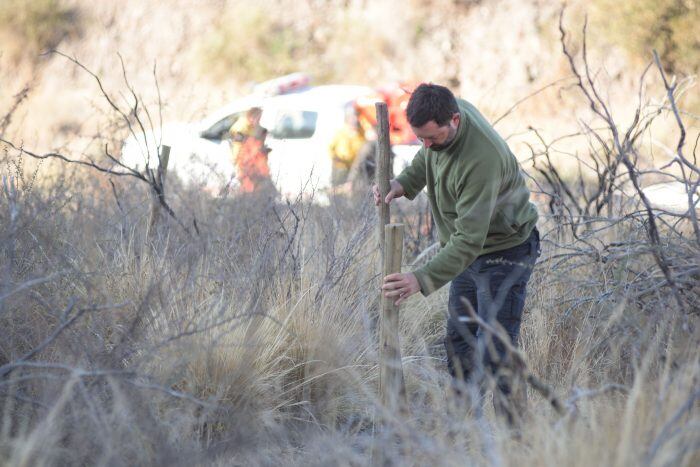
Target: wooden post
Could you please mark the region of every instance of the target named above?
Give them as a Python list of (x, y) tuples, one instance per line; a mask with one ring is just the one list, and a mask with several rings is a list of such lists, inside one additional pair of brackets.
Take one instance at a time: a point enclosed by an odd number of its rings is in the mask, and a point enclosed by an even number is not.
[[(376, 182), (380, 190), (382, 200), (378, 208), (380, 240), (382, 278), (388, 274), (401, 272), (401, 266), (403, 246), (403, 224), (390, 224), (390, 206), (384, 202), (390, 188), (390, 153), (389, 126), (387, 105), (382, 102), (376, 104), (376, 113), (378, 125), (378, 145), (376, 171)], [(385, 407), (392, 411), (399, 408), (399, 401), (405, 398), (405, 392), (398, 335), (398, 308), (394, 304), (395, 299), (385, 298), (382, 292), (380, 299), (381, 307), (380, 336), (380, 398)]]
[[(375, 180), (381, 195), (381, 201), (378, 207), (379, 222), (378, 231), (380, 250), (383, 256), (385, 248), (385, 238), (384, 226), (390, 223), (390, 207), (384, 201), (390, 189), (389, 176), (390, 178), (390, 152), (389, 129), (388, 112), (386, 103), (380, 102), (375, 105), (376, 110), (378, 142), (376, 158)], [(383, 271), (383, 264), (380, 270)]]
[[(403, 411), (406, 407), (406, 397), (404, 380), (402, 368), (399, 335), (399, 306), (395, 305), (396, 298), (387, 298), (382, 294), (381, 306), (382, 310), (380, 326), (380, 398), (385, 409), (392, 413)], [(385, 228), (384, 276), (389, 274), (401, 272), (404, 230), (404, 224), (387, 224)]]
[(156, 174), (155, 184), (159, 191), (153, 195), (151, 213), (148, 234), (151, 238), (155, 233), (159, 220), (162, 207), (161, 202), (165, 195), (164, 188), (164, 184), (167, 173), (167, 169), (169, 161), (170, 150), (171, 150), (170, 146), (164, 145), (161, 148), (161, 153), (159, 157), (159, 163)]
[[(379, 415), (375, 417), (375, 430), (380, 433), (384, 424), (382, 411), (394, 414), (407, 408), (404, 381), (402, 367), (398, 329), (399, 321), (399, 308), (393, 304), (396, 299), (385, 298), (383, 292), (380, 292), (381, 313), (380, 317), (379, 368), (379, 387), (381, 406)], [(403, 243), (403, 224), (390, 224), (390, 208), (384, 201), (390, 189), (390, 152), (389, 127), (387, 107), (385, 103), (376, 103), (378, 139), (375, 178), (381, 197), (378, 209), (378, 228), (380, 253), (380, 266), (381, 278), (389, 274), (401, 271)], [(382, 446), (375, 437), (372, 452), (372, 465), (384, 467), (390, 463)]]

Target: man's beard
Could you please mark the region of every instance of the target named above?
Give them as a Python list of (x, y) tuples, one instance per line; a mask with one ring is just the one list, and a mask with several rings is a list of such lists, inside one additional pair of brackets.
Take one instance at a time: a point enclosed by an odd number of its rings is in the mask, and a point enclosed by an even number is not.
[(441, 144), (435, 144), (431, 145), (429, 149), (436, 151), (441, 151), (445, 149), (451, 145), (455, 138), (457, 133), (457, 129), (450, 126), (449, 133), (448, 131), (448, 136), (445, 142)]

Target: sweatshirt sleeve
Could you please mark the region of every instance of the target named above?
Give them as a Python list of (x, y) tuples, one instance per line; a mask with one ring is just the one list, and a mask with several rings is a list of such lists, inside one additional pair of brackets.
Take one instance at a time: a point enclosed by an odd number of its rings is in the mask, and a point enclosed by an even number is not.
[(434, 258), (425, 265), (414, 272), (421, 286), (421, 291), (426, 296), (437, 290), (457, 276), (475, 260), (485, 243), (491, 219), (495, 209), (503, 175), (500, 157), (482, 158), (468, 170), (458, 175), (455, 181), (457, 193), (455, 231), (445, 245)]
[(426, 185), (426, 162), (425, 151), (423, 147), (421, 147), (414, 157), (410, 165), (404, 169), (400, 175), (395, 178), (405, 190), (404, 196), (410, 200), (413, 200)]

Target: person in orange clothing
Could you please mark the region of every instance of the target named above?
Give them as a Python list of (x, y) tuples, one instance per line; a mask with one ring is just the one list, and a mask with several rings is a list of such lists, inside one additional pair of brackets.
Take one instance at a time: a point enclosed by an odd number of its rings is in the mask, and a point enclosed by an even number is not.
[(243, 144), (253, 133), (257, 131), (260, 126), (260, 121), (262, 114), (262, 109), (258, 107), (252, 107), (245, 114), (236, 120), (229, 130), (230, 136), (231, 137), (232, 157), (234, 164), (235, 164), (238, 154)]
[(241, 190), (245, 193), (251, 193), (264, 186), (270, 185), (270, 171), (268, 163), (269, 148), (265, 147), (265, 139), (268, 131), (260, 125), (260, 119), (262, 115), (262, 109), (255, 107), (248, 110), (245, 116), (239, 118), (230, 129), (232, 148), (233, 161), (236, 168)]
[(246, 139), (241, 146), (236, 161), (236, 166), (240, 183), (241, 191), (246, 193), (250, 193), (260, 189), (266, 187), (270, 184), (270, 171), (268, 163), (269, 148), (264, 145), (265, 138), (268, 131), (261, 127), (258, 131)]

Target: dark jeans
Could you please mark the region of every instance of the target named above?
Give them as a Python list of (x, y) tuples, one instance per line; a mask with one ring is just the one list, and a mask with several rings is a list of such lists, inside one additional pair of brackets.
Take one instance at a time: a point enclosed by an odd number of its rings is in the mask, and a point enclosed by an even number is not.
[(476, 323), (469, 321), (469, 305), (481, 319), (490, 324), (496, 322), (506, 331), (513, 345), (517, 345), (526, 292), (526, 287), (533, 267), (540, 253), (539, 231), (535, 228), (527, 240), (521, 244), (508, 249), (480, 256), (466, 269), (452, 281), (449, 294), (447, 330), (445, 341), (449, 371), (456, 378), (476, 382), (488, 372), (495, 376), (500, 395), (494, 395), (494, 399), (507, 399), (511, 391), (507, 368), (508, 363), (504, 345), (497, 339), (492, 339), (491, 334)]

